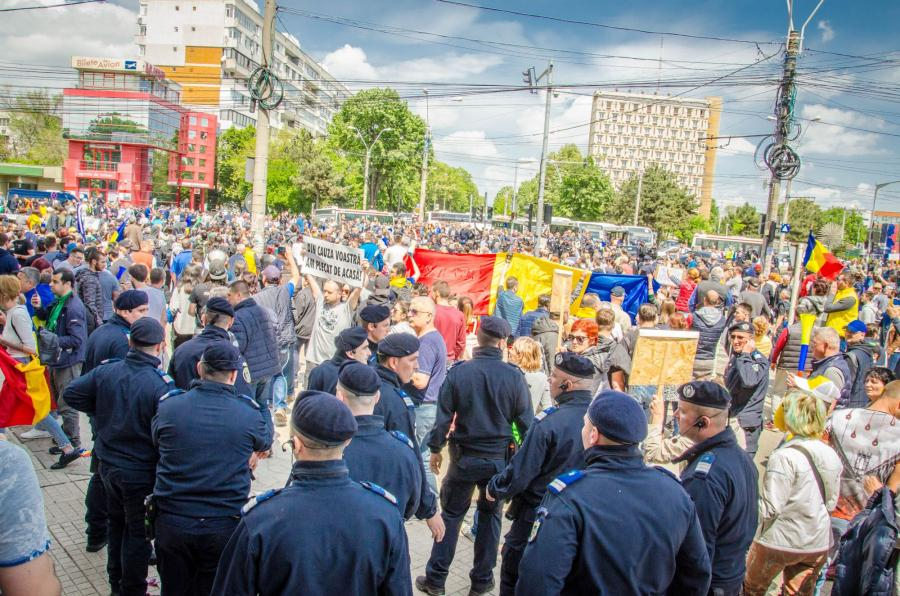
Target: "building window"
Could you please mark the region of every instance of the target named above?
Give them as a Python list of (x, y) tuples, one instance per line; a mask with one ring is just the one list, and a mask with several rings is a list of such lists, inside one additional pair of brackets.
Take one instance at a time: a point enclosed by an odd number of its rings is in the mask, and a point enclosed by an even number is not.
[(194, 172), (190, 171), (183, 171), (182, 170), (181, 175), (182, 180), (193, 180), (194, 178)]
[(209, 122), (208, 118), (201, 118), (200, 123), (201, 127), (207, 127), (209, 126)]
[(195, 139), (196, 137), (196, 132), (198, 131), (193, 130), (189, 130), (188, 133), (188, 138), (191, 139)]
[(206, 167), (206, 159), (199, 159), (199, 167), (203, 168)]
[(201, 131), (200, 134), (200, 139), (204, 140), (207, 139), (208, 135), (209, 134), (205, 131)]
[(196, 126), (197, 122), (197, 120), (196, 116), (191, 115), (189, 118), (189, 124), (192, 126)]
[(200, 145), (199, 148), (199, 153), (202, 154), (206, 153), (206, 145)]
[(175, 26), (174, 28), (174, 32), (176, 32), (176, 34), (179, 30), (178, 26)]
[(175, 11), (180, 11), (180, 7), (177, 5), (175, 5)]
[(195, 13), (197, 11), (197, 7), (195, 6), (193, 6), (192, 9)]
[(206, 177), (206, 173), (204, 172), (199, 172), (197, 177), (199, 181), (205, 181)]

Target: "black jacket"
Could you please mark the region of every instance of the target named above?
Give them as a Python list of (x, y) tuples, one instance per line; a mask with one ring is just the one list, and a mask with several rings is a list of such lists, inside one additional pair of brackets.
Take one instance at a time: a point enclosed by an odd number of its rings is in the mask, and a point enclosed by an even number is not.
[(281, 372), (277, 339), (272, 319), (265, 309), (251, 298), (247, 298), (234, 307), (235, 313), (234, 321), (231, 330), (237, 340), (239, 349), (249, 367), (251, 382), (255, 383), (272, 377)]

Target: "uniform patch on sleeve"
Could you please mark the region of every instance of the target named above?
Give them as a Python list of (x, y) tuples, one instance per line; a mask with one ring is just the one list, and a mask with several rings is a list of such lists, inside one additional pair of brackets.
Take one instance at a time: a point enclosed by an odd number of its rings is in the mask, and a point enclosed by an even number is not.
[(414, 408), (415, 406), (413, 401), (404, 390), (400, 389), (398, 393), (403, 400), (407, 408)]
[(162, 396), (159, 401), (161, 402), (169, 398), (170, 397), (178, 395), (185, 393), (185, 391), (180, 389), (173, 389)]
[(529, 543), (534, 541), (537, 536), (542, 523), (546, 517), (548, 512), (547, 507), (539, 507), (536, 512), (536, 518), (531, 530), (528, 540)]
[(245, 515), (257, 505), (270, 499), (284, 489), (271, 489), (262, 493), (251, 499), (241, 508), (241, 516)]
[(695, 469), (695, 475), (698, 476), (705, 477), (709, 472), (715, 460), (715, 454), (712, 452), (706, 452), (700, 457)]
[(568, 486), (576, 482), (585, 476), (585, 472), (582, 470), (573, 470), (558, 477), (548, 484), (548, 490), (555, 495), (560, 493)]
[(110, 359), (105, 359), (100, 362), (101, 365), (109, 364), (121, 361), (123, 359), (119, 358), (108, 358)]
[(409, 446), (412, 449), (416, 449), (414, 444), (407, 435), (398, 430), (393, 430), (389, 433), (395, 438)]
[(253, 398), (247, 395), (243, 394), (237, 394), (237, 396), (250, 405), (255, 409), (259, 410), (260, 406), (257, 401)]
[(552, 406), (545, 409), (540, 412), (535, 416), (535, 420), (538, 421), (542, 420), (554, 412), (558, 410), (558, 407)]
[(359, 483), (365, 488), (381, 496), (396, 506), (398, 502), (396, 497), (391, 493), (377, 484), (368, 481), (364, 481)]

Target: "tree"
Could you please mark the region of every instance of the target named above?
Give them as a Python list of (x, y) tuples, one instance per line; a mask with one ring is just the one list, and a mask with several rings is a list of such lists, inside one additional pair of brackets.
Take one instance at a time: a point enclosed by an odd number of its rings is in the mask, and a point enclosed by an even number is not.
[(608, 176), (595, 166), (591, 157), (583, 158), (581, 165), (569, 164), (566, 168), (560, 184), (556, 199), (556, 205), (559, 215), (581, 221), (599, 221), (607, 211), (613, 200), (614, 193)]
[(59, 111), (61, 100), (61, 95), (51, 95), (41, 89), (27, 92), (4, 101), (3, 108), (10, 113), (8, 148), (8, 158), (17, 162), (44, 165), (62, 165), (67, 153), (67, 143), (63, 136), (62, 123), (60, 117), (56, 115)]
[(496, 194), (492, 205), (495, 215), (502, 215), (505, 211), (509, 214), (511, 214), (513, 206), (513, 186), (508, 185), (501, 188)]
[(758, 229), (760, 221), (760, 213), (750, 203), (745, 203), (737, 208), (729, 207), (727, 216), (723, 221), (723, 225), (730, 235), (739, 235), (753, 237), (759, 237)]
[(146, 128), (137, 122), (124, 117), (120, 114), (114, 112), (93, 119), (89, 124), (87, 132), (93, 138), (104, 140), (110, 139), (110, 135), (117, 132), (131, 134), (143, 134), (147, 132)]
[[(468, 211), (470, 206), (470, 196), (477, 198), (479, 191), (470, 174), (466, 169), (459, 167), (453, 167), (441, 161), (436, 161), (429, 166), (426, 194), (427, 200), (432, 201), (431, 205), (426, 204), (427, 210), (433, 205), (434, 209), (458, 212)], [(419, 195), (416, 194), (416, 202)]]
[[(791, 241), (804, 241), (807, 237), (810, 229), (818, 229), (821, 216), (821, 210), (813, 200), (804, 198), (791, 199), (788, 214), (788, 222), (791, 226), (791, 230), (787, 235), (787, 239)], [(781, 221), (783, 216), (783, 204), (781, 204), (778, 211), (779, 221)], [(780, 231), (776, 229), (776, 234)]]
[[(691, 219), (697, 215), (698, 203), (695, 197), (691, 195), (687, 188), (679, 184), (674, 174), (668, 172), (658, 165), (652, 165), (644, 171), (641, 187), (640, 211), (638, 215), (638, 224), (652, 228), (663, 237), (670, 235), (684, 235), (685, 231), (691, 229)], [(639, 175), (635, 174), (623, 184), (610, 206), (609, 214), (614, 223), (633, 224)]]
[(270, 143), (270, 155), (267, 190), (267, 207), (273, 211), (309, 212), (314, 206), (329, 204), (340, 197), (343, 191), (332, 161), (326, 153), (325, 142), (314, 139), (308, 131), (281, 130)]
[(254, 155), (255, 147), (255, 127), (249, 126), (243, 129), (229, 128), (219, 135), (217, 143), (216, 179), (217, 197), (219, 201), (238, 205), (242, 205), (247, 194), (252, 189), (252, 184), (245, 181), (245, 174), (246, 160)]
[(858, 243), (866, 241), (868, 231), (863, 218), (861, 214), (855, 210), (849, 210), (838, 207), (834, 207), (822, 212), (819, 218), (819, 229), (827, 223), (834, 223), (839, 225), (844, 224), (844, 245), (852, 246)]

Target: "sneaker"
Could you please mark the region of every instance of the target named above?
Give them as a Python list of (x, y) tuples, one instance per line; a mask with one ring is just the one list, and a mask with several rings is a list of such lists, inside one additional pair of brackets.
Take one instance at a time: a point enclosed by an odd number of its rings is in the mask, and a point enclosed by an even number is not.
[(428, 583), (426, 576), (418, 576), (415, 580), (415, 587), (422, 592), (434, 596), (441, 596), (445, 594), (445, 589), (442, 587), (434, 586)]
[(85, 549), (89, 553), (94, 553), (98, 552), (108, 545), (108, 539), (104, 537), (104, 538), (95, 539), (93, 538), (88, 538)]
[(285, 410), (277, 410), (274, 414), (275, 426), (280, 427), (285, 427), (287, 424), (287, 418)]
[(48, 453), (52, 455), (62, 455), (63, 452), (61, 448), (55, 445), (53, 445), (48, 449)]
[(473, 585), (470, 589), (468, 596), (481, 596), (489, 593), (494, 589), (495, 585), (494, 581), (495, 580), (491, 579), (490, 583), (480, 587), (476, 587)]
[(474, 543), (475, 539), (475, 534), (471, 526), (464, 522), (461, 527), (461, 535), (470, 541)]
[(34, 428), (20, 434), (18, 438), (28, 440), (37, 439), (43, 439), (52, 437), (48, 432)]
[(61, 454), (59, 460), (55, 463), (50, 466), (50, 469), (55, 470), (59, 470), (63, 469), (73, 462), (80, 458), (82, 453), (81, 449), (74, 449), (70, 453), (66, 454), (65, 453)]

